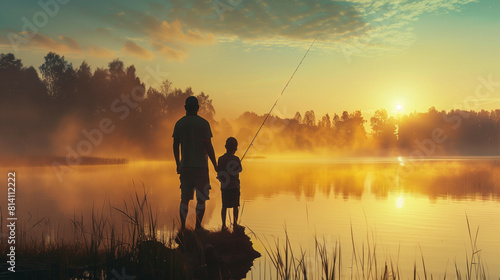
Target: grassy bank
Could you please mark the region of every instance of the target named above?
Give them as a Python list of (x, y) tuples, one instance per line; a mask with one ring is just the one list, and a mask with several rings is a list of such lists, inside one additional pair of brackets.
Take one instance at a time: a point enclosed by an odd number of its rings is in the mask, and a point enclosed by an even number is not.
[[(0, 232), (2, 238), (0, 248), (0, 278), (17, 279), (234, 279), (243, 278), (250, 269), (255, 258), (261, 255), (253, 249), (251, 240), (243, 231), (235, 232), (185, 231), (175, 235), (175, 229), (166, 233), (159, 230), (157, 214), (150, 204), (146, 193), (140, 195), (136, 194), (118, 208), (108, 204), (99, 209), (93, 207), (90, 216), (74, 215), (70, 222), (71, 226), (71, 234), (57, 227), (54, 231), (49, 218), (43, 218), (30, 223), (26, 222), (16, 228), (15, 273), (9, 271), (6, 257), (10, 249), (5, 231)], [(125, 223), (119, 227), (111, 221), (111, 215), (121, 215)], [(109, 213), (105, 215), (105, 209), (109, 209)], [(4, 216), (0, 220), (4, 225)]]

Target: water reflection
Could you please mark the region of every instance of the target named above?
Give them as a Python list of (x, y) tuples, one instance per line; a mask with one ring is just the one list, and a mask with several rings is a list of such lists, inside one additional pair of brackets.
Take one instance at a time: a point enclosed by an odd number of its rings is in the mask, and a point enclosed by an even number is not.
[[(245, 171), (242, 175), (242, 192), (245, 200), (252, 201), (262, 197), (270, 199), (279, 195), (290, 194), (298, 199), (303, 196), (310, 202), (319, 197), (348, 200), (359, 200), (365, 195), (374, 195), (376, 199), (387, 199), (391, 192), (423, 195), (434, 201), (439, 198), (450, 198), (457, 201), (469, 199), (498, 201), (500, 192), (500, 165), (498, 161), (438, 161), (413, 163), (410, 168), (400, 158), (392, 161), (380, 162), (339, 163), (307, 161), (303, 162), (261, 160), (245, 161)], [(23, 167), (18, 169), (18, 199), (19, 209), (34, 219), (43, 217), (66, 218), (74, 214), (87, 213), (92, 206), (99, 207), (109, 204), (119, 207), (136, 191), (142, 191), (143, 185), (153, 204), (157, 206), (160, 216), (171, 223), (177, 216), (180, 194), (178, 177), (171, 162), (134, 162), (126, 165), (94, 166), (78, 166), (59, 183), (51, 167)], [(207, 204), (207, 218), (211, 218), (214, 207), (220, 199), (220, 191), (215, 174), (211, 174), (212, 191), (210, 203)], [(395, 203), (400, 209), (404, 204), (404, 199), (401, 195)], [(2, 195), (2, 204), (6, 202), (6, 197)]]
[(413, 163), (410, 168), (399, 159), (399, 161), (384, 163), (331, 164), (310, 162), (304, 163), (278, 161), (274, 162), (253, 162), (248, 165), (243, 176), (246, 189), (247, 198), (252, 199), (260, 196), (271, 197), (278, 194), (291, 193), (298, 197), (304, 194), (308, 199), (312, 199), (317, 195), (339, 197), (346, 199), (359, 199), (365, 194), (373, 194), (378, 198), (387, 198), (389, 193), (394, 191), (423, 194), (434, 200), (439, 197), (449, 197), (459, 200), (470, 198), (490, 199), (497, 200), (500, 193), (500, 188), (498, 182), (500, 168), (497, 161), (437, 161)]
[[(332, 240), (350, 241), (351, 227), (358, 236), (363, 234), (368, 227), (378, 233), (377, 241), (395, 256), (401, 251), (401, 262), (407, 261), (411, 269), (415, 258), (415, 248), (420, 245), (438, 271), (443, 272), (448, 260), (463, 254), (467, 237), (465, 213), (481, 228), (479, 240), (482, 246), (493, 252), (484, 251), (490, 266), (500, 263), (496, 241), (500, 226), (498, 205), (500, 190), (500, 163), (495, 160), (470, 160), (409, 162), (402, 158), (369, 161), (317, 161), (249, 160), (244, 162), (244, 171), (241, 175), (242, 199), (244, 206), (242, 217), (244, 224), (259, 234), (276, 236), (284, 233), (282, 225), (286, 224), (290, 235), (299, 244), (306, 244), (314, 234), (325, 235)], [(166, 236), (178, 224), (178, 208), (180, 197), (179, 182), (173, 162), (132, 162), (125, 165), (103, 166), (78, 166), (59, 183), (51, 167), (21, 167), (17, 169), (17, 200), (19, 220), (27, 228), (42, 219), (44, 238), (50, 242), (67, 235), (71, 236), (70, 219), (76, 216), (89, 217), (93, 208), (103, 212), (112, 222), (122, 226), (124, 219), (113, 207), (121, 208), (136, 192), (147, 192), (159, 222), (158, 231)], [(211, 174), (212, 189), (205, 216), (206, 227), (212, 229), (220, 227), (220, 189), (215, 174)], [(194, 224), (194, 215), (190, 215), (187, 222), (190, 226)], [(6, 198), (3, 194), (0, 199), (1, 205), (6, 205)], [(365, 239), (362, 235), (357, 241), (362, 243)]]

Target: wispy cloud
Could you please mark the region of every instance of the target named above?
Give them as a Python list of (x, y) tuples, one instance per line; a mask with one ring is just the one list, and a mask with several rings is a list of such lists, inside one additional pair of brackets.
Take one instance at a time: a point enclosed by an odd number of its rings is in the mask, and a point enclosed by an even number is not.
[(202, 33), (196, 28), (192, 28), (185, 25), (180, 20), (176, 19), (170, 21), (156, 17), (146, 13), (131, 10), (129, 11), (116, 13), (107, 20), (118, 29), (127, 30), (134, 34), (135, 41), (139, 41), (147, 43), (162, 56), (169, 60), (176, 60), (180, 61), (187, 56), (191, 47), (208, 44), (212, 44), (216, 42), (215, 37), (212, 33)]
[(169, 61), (177, 60), (178, 61), (183, 61), (184, 58), (188, 56), (187, 52), (179, 50), (157, 42), (152, 42), (151, 45), (157, 52), (163, 56)]
[[(156, 56), (163, 57), (169, 60), (181, 61), (187, 57), (192, 49), (207, 44), (238, 42), (248, 48), (284, 46), (295, 48), (305, 46), (320, 32), (316, 47), (328, 50), (340, 50), (345, 53), (369, 55), (382, 52), (393, 53), (404, 51), (417, 40), (413, 27), (414, 23), (427, 14), (439, 14), (458, 11), (467, 4), (478, 0), (348, 0), (342, 1), (320, 0), (314, 1), (304, 0), (172, 0), (160, 3), (152, 0), (145, 0), (136, 5), (115, 3), (107, 9), (101, 9), (101, 13), (91, 14), (100, 27), (94, 30), (92, 38), (99, 38), (100, 48), (96, 47), (95, 42), (87, 41), (89, 37), (73, 21), (67, 25), (72, 29), (65, 34), (81, 34), (75, 38), (63, 35), (52, 37), (43, 34), (52, 34), (42, 30), (20, 48), (51, 50), (72, 54), (87, 54), (102, 57), (112, 56), (112, 49), (116, 50), (120, 49), (141, 59), (149, 60)], [(109, 6), (91, 1), (80, 4), (89, 10), (96, 5)], [(5, 36), (1, 36), (0, 44), (5, 45), (9, 43)], [(24, 32), (14, 31), (20, 36)], [(0, 35), (6, 35), (4, 28)]]
[(64, 44), (70, 49), (73, 50), (80, 52), (82, 50), (79, 44), (76, 39), (66, 36), (58, 36), (58, 37), (62, 42)]
[(42, 52), (54, 52), (66, 55), (71, 55), (86, 56), (104, 58), (116, 57), (113, 51), (107, 48), (101, 46), (91, 45), (86, 48), (82, 47), (77, 39), (63, 35), (59, 35), (55, 39), (43, 34), (24, 31), (17, 34), (18, 38), (22, 38), (15, 42), (19, 42), (14, 49), (12, 43), (4, 37), (0, 37), (0, 47), (2, 51), (11, 52), (15, 52), (16, 50), (20, 50)]
[(358, 12), (354, 4), (346, 2), (320, 1), (292, 1), (284, 0), (228, 1), (224, 0), (204, 1), (174, 1), (173, 6), (168, 16), (174, 19), (178, 19), (188, 26), (198, 29), (202, 32), (209, 32), (221, 36), (229, 36), (234, 35), (243, 40), (257, 40), (283, 38), (294, 40), (308, 40), (312, 38), (321, 30), (330, 35), (329, 39), (346, 36), (363, 28), (366, 24), (363, 20), (363, 15)]
[(157, 3), (148, 5), (162, 11), (161, 15), (133, 10), (120, 11), (110, 17), (109, 21), (115, 28), (134, 32), (152, 47), (151, 51), (170, 60), (181, 61), (189, 55), (189, 50), (196, 46), (218, 42), (238, 42), (250, 48), (263, 48), (276, 46), (299, 47), (303, 48), (305, 41), (309, 42), (319, 33), (317, 47), (327, 50), (341, 50), (346, 55), (368, 55), (384, 53), (397, 54), (403, 52), (417, 40), (412, 24), (425, 14), (437, 14), (460, 10), (464, 5), (478, 0), (416, 0), (412, 1), (396, 0), (348, 0), (344, 1), (266, 0), (171, 0), (164, 6)]
[(363, 34), (356, 38), (358, 41), (363, 41), (367, 46), (367, 54), (371, 51), (388, 50), (392, 52), (399, 52), (404, 51), (415, 42), (417, 38), (414, 32), (413, 24), (417, 21), (424, 15), (429, 14), (436, 15), (453, 11), (459, 11), (464, 5), (473, 2), (477, 0), (456, 0), (452, 1), (444, 0), (429, 0), (401, 1), (379, 0), (369, 3), (365, 3), (359, 6), (358, 10), (364, 14), (365, 19), (368, 24)]
[(190, 45), (207, 44), (213, 43), (215, 39), (212, 33), (208, 33), (204, 35), (198, 30), (189, 29), (185, 31), (182, 29), (182, 25), (180, 20), (175, 20), (170, 23), (165, 20), (161, 21), (154, 17), (148, 16), (146, 21), (145, 30), (149, 35), (151, 39), (157, 41), (167, 43), (185, 43)]
[(127, 53), (141, 59), (150, 60), (154, 59), (154, 54), (150, 51), (142, 47), (134, 42), (129, 40), (128, 42), (127, 40), (122, 50), (123, 50)]
[(321, 1), (257, 0), (253, 1), (243, 0), (219, 0), (207, 1), (185, 0), (181, 1), (177, 0), (171, 3), (172, 7), (167, 17), (172, 20), (179, 20), (188, 27), (198, 30), (202, 33), (209, 33), (228, 42), (228, 38), (255, 46), (271, 44), (293, 46), (302, 41), (310, 41), (320, 32), (318, 46), (327, 49), (337, 49), (341, 46), (367, 53), (386, 51), (395, 52), (404, 50), (415, 42), (416, 38), (412, 24), (425, 14), (438, 14), (459, 11), (464, 5), (478, 0), (416, 0), (412, 1), (394, 0), (349, 0), (340, 2), (328, 1)]
[[(21, 38), (15, 48), (34, 50), (46, 51), (47, 50), (57, 52), (73, 54), (77, 54), (82, 52), (82, 49), (76, 39), (66, 36), (59, 36), (55, 39), (40, 33), (36, 33), (28, 31), (24, 31), (15, 35), (19, 38)], [(12, 49), (14, 47), (11, 45)]]
[(89, 45), (89, 55), (93, 57), (106, 58), (110, 58), (115, 57), (115, 55), (113, 51), (109, 49), (103, 47), (91, 45), (90, 47)]

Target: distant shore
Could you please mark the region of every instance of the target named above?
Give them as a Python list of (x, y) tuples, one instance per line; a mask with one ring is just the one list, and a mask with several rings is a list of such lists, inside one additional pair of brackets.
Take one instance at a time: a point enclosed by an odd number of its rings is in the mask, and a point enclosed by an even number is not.
[[(49, 156), (27, 157), (17, 157), (11, 156), (0, 159), (0, 166), (12, 167), (13, 166), (49, 166), (55, 162), (66, 163), (67, 161), (66, 157), (62, 156)], [(78, 158), (78, 165), (110, 165), (125, 164), (129, 163), (129, 159), (125, 158), (118, 158), (96, 157), (92, 157), (84, 156)], [(76, 161), (76, 159), (72, 159), (70, 160)]]

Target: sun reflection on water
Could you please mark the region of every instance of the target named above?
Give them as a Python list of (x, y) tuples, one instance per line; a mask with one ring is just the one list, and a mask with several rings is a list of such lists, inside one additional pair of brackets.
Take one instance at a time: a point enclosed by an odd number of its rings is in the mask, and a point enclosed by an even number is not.
[(400, 196), (396, 198), (396, 207), (399, 209), (403, 208), (404, 204), (404, 198), (401, 194)]

